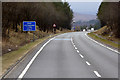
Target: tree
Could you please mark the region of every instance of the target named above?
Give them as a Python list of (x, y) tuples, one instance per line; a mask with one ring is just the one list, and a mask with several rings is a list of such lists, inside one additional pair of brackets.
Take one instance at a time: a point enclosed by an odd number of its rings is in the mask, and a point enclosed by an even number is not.
[(120, 2), (102, 2), (99, 8), (98, 13), (97, 15), (99, 19), (101, 22), (101, 26), (104, 27), (102, 26), (107, 25), (108, 29), (106, 29), (110, 31), (106, 31), (110, 33), (111, 32), (113, 32), (114, 33), (116, 37), (120, 37), (120, 34), (118, 28), (119, 30), (119, 11), (120, 7), (119, 9)]
[[(20, 3), (14, 2), (10, 3), (8, 2), (4, 2), (2, 6), (3, 6), (3, 12), (2, 10), (3, 14), (4, 14), (2, 20), (3, 18), (3, 36), (10, 35), (6, 33), (9, 32), (9, 29), (13, 29), (16, 33), (17, 32), (21, 30), (21, 32), (23, 32), (22, 30), (23, 26), (22, 25), (23, 21), (36, 21), (36, 23), (39, 27), (39, 30), (42, 31), (46, 32), (46, 31), (48, 32), (53, 30), (52, 24), (53, 26), (54, 22), (57, 26), (57, 29), (62, 28), (71, 29), (71, 23), (73, 15), (73, 13), (71, 9), (70, 8), (69, 4), (66, 1), (65, 3), (61, 2), (36, 2), (38, 3), (34, 2), (18, 2)], [(18, 25), (21, 25), (21, 29), (18, 28)]]

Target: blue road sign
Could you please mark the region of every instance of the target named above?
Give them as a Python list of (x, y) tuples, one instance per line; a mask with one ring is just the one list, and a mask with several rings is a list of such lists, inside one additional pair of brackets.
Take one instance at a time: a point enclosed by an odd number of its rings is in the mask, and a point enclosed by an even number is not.
[(23, 31), (36, 31), (36, 22), (34, 21), (23, 21)]

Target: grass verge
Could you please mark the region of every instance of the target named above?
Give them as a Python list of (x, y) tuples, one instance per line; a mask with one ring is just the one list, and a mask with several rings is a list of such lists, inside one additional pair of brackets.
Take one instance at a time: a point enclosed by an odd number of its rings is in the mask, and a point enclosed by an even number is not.
[(0, 74), (1, 76), (13, 65), (19, 60), (32, 49), (37, 46), (37, 45), (41, 43), (49, 38), (53, 37), (57, 35), (62, 34), (60, 33), (53, 35), (45, 37), (44, 37), (33, 42), (27, 44), (19, 48), (18, 50), (10, 52), (6, 54), (5, 54), (2, 56), (0, 58), (2, 57), (2, 73)]
[(104, 44), (111, 46), (118, 49), (118, 45), (119, 47), (120, 45), (117, 44), (112, 42), (113, 41), (106, 40), (108, 39), (103, 39), (99, 37), (92, 33), (88, 33), (89, 36), (94, 39), (103, 43)]

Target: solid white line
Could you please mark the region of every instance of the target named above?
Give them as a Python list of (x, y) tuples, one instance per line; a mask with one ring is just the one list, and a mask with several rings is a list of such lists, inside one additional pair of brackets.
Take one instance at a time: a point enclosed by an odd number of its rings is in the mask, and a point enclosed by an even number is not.
[(118, 52), (118, 51), (106, 46), (98, 42), (87, 36), (87, 33), (84, 34), (88, 37), (87, 38), (100, 45), (110, 50), (119, 54), (120, 54), (120, 52)]
[(56, 37), (52, 38), (43, 45), (40, 49), (34, 56), (31, 60), (27, 65), (25, 68), (19, 76), (18, 78), (23, 78), (26, 73), (30, 67), (33, 62), (43, 49), (49, 42), (55, 38)]
[(87, 65), (91, 65), (87, 60), (86, 63)]
[(95, 73), (97, 77), (101, 77), (101, 75), (96, 71), (93, 72)]
[(78, 49), (77, 52), (79, 53)]
[(84, 58), (84, 56), (80, 54), (79, 54), (81, 58)]

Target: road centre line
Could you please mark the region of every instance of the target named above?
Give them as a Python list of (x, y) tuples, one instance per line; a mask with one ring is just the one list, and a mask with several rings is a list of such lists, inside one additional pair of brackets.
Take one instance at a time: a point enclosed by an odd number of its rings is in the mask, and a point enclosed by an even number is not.
[[(100, 78), (101, 78), (101, 75), (96, 71), (94, 71), (95, 75)], [(73, 45), (75, 48), (76, 50), (77, 48), (74, 43), (72, 38), (71, 36), (71, 41)], [(91, 64), (87, 61), (86, 62), (86, 63), (89, 67)], [(78, 55), (82, 58), (83, 58), (85, 57), (81, 54)], [(87, 34), (84, 34), (90, 39), (92, 39), (88, 37)], [(76, 51), (79, 53), (79, 50)], [(99, 44), (97, 41), (95, 42)], [(100, 43), (100, 45), (101, 45), (101, 44)]]
[[(95, 75), (100, 78), (101, 78), (101, 75), (96, 71), (94, 71)], [(71, 37), (71, 41), (74, 47), (77, 49), (77, 46), (76, 48), (74, 42), (73, 44), (73, 39)], [(91, 64), (87, 61), (86, 62), (86, 63), (89, 67)], [(83, 58), (85, 57), (81, 54), (78, 55), (82, 58)], [(79, 53), (79, 50), (76, 51)]]
[(77, 47), (75, 45), (72, 46)]
[[(81, 54), (78, 55), (82, 58), (83, 58), (85, 57)], [(73, 44), (73, 40), (71, 36), (71, 40), (72, 44)], [(76, 45), (73, 45), (75, 48), (76, 49), (78, 48), (74, 46)], [(79, 53), (78, 49), (77, 52)]]
[(87, 61), (86, 60), (86, 64), (90, 66), (91, 64)]
[(74, 48), (77, 50), (77, 47)]
[(96, 71), (93, 72), (95, 73), (97, 77), (101, 77), (101, 75)]
[(79, 53), (78, 49), (77, 52)]
[(71, 36), (71, 41), (73, 46), (76, 47), (73, 41), (72, 37)]
[(81, 54), (79, 54), (81, 58), (83, 58), (85, 57)]

